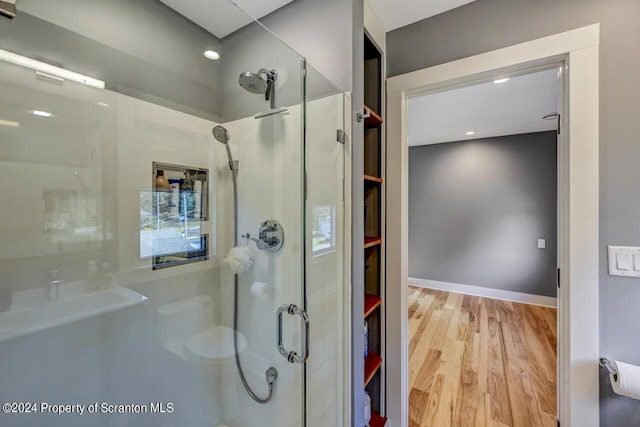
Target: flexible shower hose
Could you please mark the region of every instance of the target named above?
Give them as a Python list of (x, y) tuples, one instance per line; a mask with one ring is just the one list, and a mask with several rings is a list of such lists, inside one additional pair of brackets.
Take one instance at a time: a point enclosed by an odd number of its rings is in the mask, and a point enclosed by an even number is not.
[[(254, 401), (260, 404), (266, 404), (272, 399), (273, 393), (273, 384), (277, 376), (277, 371), (272, 367), (266, 371), (266, 379), (269, 389), (268, 396), (263, 399), (257, 396), (251, 388), (244, 375), (240, 359), (238, 347), (238, 291), (239, 287), (238, 282), (238, 275), (234, 273), (234, 298), (233, 321), (233, 326), (234, 348), (236, 367), (242, 383), (246, 391)], [(238, 212), (237, 189), (237, 169), (230, 158), (229, 166), (232, 172), (233, 184), (234, 210), (234, 247), (237, 246), (238, 236)]]
[(246, 380), (241, 365), (237, 342), (237, 317), (238, 309), (237, 311), (238, 293), (238, 277), (236, 273), (234, 276), (234, 342), (236, 366), (241, 380), (244, 387), (247, 392), (254, 401), (260, 404), (266, 404), (271, 400), (273, 393), (273, 383), (275, 379), (270, 377), (270, 373), (271, 367), (266, 373), (266, 378), (269, 390), (267, 397), (263, 399), (257, 396), (253, 391)]

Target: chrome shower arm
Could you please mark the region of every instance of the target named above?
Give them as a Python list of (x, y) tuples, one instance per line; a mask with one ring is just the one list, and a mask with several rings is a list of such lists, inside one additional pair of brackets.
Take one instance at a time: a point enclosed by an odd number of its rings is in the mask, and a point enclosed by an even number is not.
[(272, 110), (275, 106), (275, 96), (274, 87), (275, 81), (270, 78), (267, 81), (267, 89), (265, 93), (265, 99), (266, 101), (270, 101), (270, 107)]
[(262, 68), (256, 73), (259, 75), (265, 74), (268, 78), (271, 73), (271, 71), (264, 68)]

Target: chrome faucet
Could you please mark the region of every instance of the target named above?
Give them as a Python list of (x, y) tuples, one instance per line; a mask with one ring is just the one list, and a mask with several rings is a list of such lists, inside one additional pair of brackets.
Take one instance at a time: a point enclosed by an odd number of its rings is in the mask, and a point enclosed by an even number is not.
[(48, 297), (48, 301), (55, 301), (58, 299), (59, 291), (59, 285), (64, 281), (59, 279), (59, 270), (51, 270), (48, 272), (49, 276)]
[(278, 222), (274, 220), (268, 220), (261, 223), (259, 229), (258, 238), (252, 238), (248, 232), (241, 237), (254, 241), (259, 249), (271, 253), (276, 253), (282, 248), (284, 241), (284, 230)]

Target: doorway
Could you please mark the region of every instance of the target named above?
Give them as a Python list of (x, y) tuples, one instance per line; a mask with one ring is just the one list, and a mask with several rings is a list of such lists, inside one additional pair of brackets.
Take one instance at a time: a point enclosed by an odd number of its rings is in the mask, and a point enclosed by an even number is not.
[(447, 419), (454, 425), (554, 426), (556, 422), (556, 375), (557, 217), (557, 128), (561, 69), (553, 68), (515, 76), (501, 76), (491, 81), (410, 98), (408, 103), (409, 165), (409, 397), (409, 426), (445, 425)]
[(495, 79), (502, 74), (525, 73), (555, 65), (562, 66), (567, 84), (563, 87), (562, 130), (559, 157), (559, 248), (560, 284), (558, 303), (561, 308), (558, 320), (558, 411), (560, 422), (572, 425), (596, 426), (599, 418), (598, 395), (598, 278), (599, 274), (598, 261), (598, 101), (599, 24), (578, 29), (398, 76), (387, 80), (388, 95), (387, 126), (389, 140), (397, 140), (387, 152), (388, 188), (388, 205), (398, 207), (388, 212), (387, 227), (387, 245), (390, 252), (399, 254), (387, 264), (387, 282), (401, 285), (387, 290), (386, 299), (388, 305), (387, 330), (396, 331), (387, 342), (388, 392), (400, 396), (397, 402), (389, 402), (389, 417), (399, 420), (401, 426), (408, 426), (408, 355), (406, 344), (408, 337), (407, 313), (408, 269), (408, 161), (407, 102), (413, 96)]

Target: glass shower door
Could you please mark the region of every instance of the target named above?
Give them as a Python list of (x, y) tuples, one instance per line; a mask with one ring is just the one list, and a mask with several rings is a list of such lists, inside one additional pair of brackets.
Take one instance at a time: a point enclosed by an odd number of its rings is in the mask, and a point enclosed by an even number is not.
[[(232, 86), (224, 96), (231, 114), (243, 110), (239, 118), (222, 123), (231, 138), (228, 146), (237, 165), (237, 232), (228, 226), (234, 223), (233, 180), (227, 156), (223, 154), (215, 159), (215, 168), (218, 172), (217, 221), (221, 233), (219, 244), (227, 258), (220, 268), (220, 322), (238, 331), (246, 345), (239, 349), (240, 364), (246, 384), (242, 380), (237, 364), (230, 364), (222, 370), (225, 406), (231, 413), (225, 424), (243, 426), (304, 426), (304, 362), (306, 358), (308, 338), (303, 288), (304, 281), (304, 155), (302, 86), (303, 70), (301, 58), (281, 45), (272, 46), (271, 34), (260, 34), (265, 47), (255, 51), (248, 62), (237, 66), (256, 72), (259, 68), (277, 71), (279, 77), (274, 84), (278, 103), (273, 110), (270, 103), (238, 86)], [(238, 263), (246, 262), (236, 277), (229, 262), (235, 231), (239, 256)], [(273, 386), (273, 395), (268, 402), (260, 403), (268, 398), (267, 376), (277, 373)], [(265, 31), (261, 26), (249, 31)], [(232, 73), (237, 76), (242, 72), (237, 69)]]
[(345, 132), (345, 95), (309, 64), (306, 73), (306, 123), (305, 162), (307, 182), (306, 195), (306, 300), (308, 314), (311, 320), (311, 356), (306, 367), (307, 411), (307, 425), (311, 427), (338, 426), (349, 425), (349, 420), (345, 418), (345, 408), (348, 401), (345, 397), (345, 374), (348, 370), (349, 361), (345, 358), (348, 341), (345, 307), (349, 297), (345, 268), (348, 263), (345, 241), (345, 146), (348, 142)]

